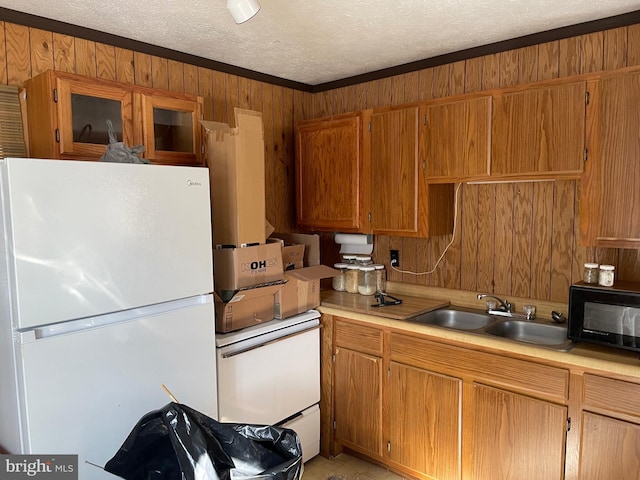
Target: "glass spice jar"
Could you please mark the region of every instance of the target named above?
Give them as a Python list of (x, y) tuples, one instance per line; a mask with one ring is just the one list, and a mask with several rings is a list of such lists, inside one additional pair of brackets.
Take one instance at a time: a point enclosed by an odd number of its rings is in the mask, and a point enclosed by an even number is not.
[(349, 293), (358, 293), (358, 279), (359, 267), (356, 265), (348, 265), (345, 274), (345, 290)]
[(613, 286), (614, 282), (614, 273), (615, 267), (612, 265), (600, 265), (599, 275), (598, 280), (599, 285), (608, 287)]
[(598, 282), (598, 273), (599, 275), (598, 269), (599, 265), (596, 263), (585, 263), (584, 265), (583, 282), (589, 284), (594, 284)]
[(376, 293), (376, 280), (375, 267), (368, 265), (370, 266), (363, 266), (359, 268), (358, 277), (358, 293), (362, 295), (372, 295)]
[(334, 276), (332, 280), (332, 286), (335, 291), (345, 291), (346, 285), (346, 281), (345, 276), (347, 268), (347, 263), (337, 263), (333, 265), (335, 269), (339, 270), (340, 273)]

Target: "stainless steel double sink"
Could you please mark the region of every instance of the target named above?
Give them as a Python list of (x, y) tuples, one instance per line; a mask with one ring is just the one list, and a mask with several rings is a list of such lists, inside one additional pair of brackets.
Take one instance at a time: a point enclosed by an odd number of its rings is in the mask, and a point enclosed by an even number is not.
[(463, 331), (484, 336), (497, 337), (535, 345), (559, 351), (567, 351), (572, 348), (573, 342), (567, 338), (567, 326), (539, 319), (533, 320), (494, 316), (481, 311), (453, 308), (444, 308), (422, 314), (408, 319), (408, 321), (434, 326)]

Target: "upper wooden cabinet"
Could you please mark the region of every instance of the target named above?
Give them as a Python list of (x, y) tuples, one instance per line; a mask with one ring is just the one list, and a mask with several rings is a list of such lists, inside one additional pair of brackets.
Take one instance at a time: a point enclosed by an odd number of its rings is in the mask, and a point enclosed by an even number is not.
[(417, 149), (418, 133), (418, 107), (388, 109), (371, 113), (368, 130), (370, 147), (370, 171), (371, 199), (370, 203), (371, 229), (373, 233), (395, 235), (418, 234), (419, 195)]
[(304, 228), (331, 231), (357, 232), (364, 229), (363, 214), (363, 194), (361, 181), (363, 174), (363, 159), (361, 146), (362, 136), (362, 115), (358, 113), (301, 122), (297, 125), (296, 137), (296, 204), (297, 224)]
[(492, 99), (490, 95), (481, 97), (448, 101), (431, 102), (420, 106), (421, 126), (420, 130), (419, 153), (422, 167), (429, 182), (438, 181), (450, 181), (454, 179), (486, 177), (490, 172), (491, 112)]
[(497, 92), (493, 94), (491, 155), (491, 175), (502, 176), (552, 174), (578, 174), (583, 170), (586, 91), (586, 82), (583, 80), (570, 83), (548, 84), (524, 88), (516, 91)]
[(637, 213), (640, 209), (640, 135), (640, 71), (635, 70), (603, 76), (599, 79), (589, 82), (590, 101), (587, 110), (587, 140), (588, 156), (581, 185), (580, 220), (581, 242), (586, 245), (617, 248), (640, 248), (640, 217)]
[(202, 99), (198, 97), (54, 71), (48, 71), (25, 82), (29, 115), (29, 131), (30, 153), (34, 157), (58, 159), (93, 160), (98, 159), (105, 153), (109, 138), (106, 120), (111, 120), (118, 141), (124, 142), (127, 146), (144, 145), (145, 151), (141, 156), (153, 163), (196, 165), (202, 164), (201, 145), (202, 141), (200, 124)]
[(142, 143), (145, 147), (144, 156), (156, 163), (179, 164), (197, 164), (201, 162), (202, 129), (199, 122), (201, 118), (201, 103), (190, 99), (171, 97), (166, 96), (159, 92), (139, 95), (142, 105), (141, 111), (142, 125)]
[(300, 122), (297, 128), (296, 183), (297, 225), (310, 230), (356, 232), (407, 236), (427, 236), (451, 232), (453, 213), (453, 185), (428, 186), (418, 165), (418, 106), (410, 107), (372, 110)]
[(427, 184), (425, 166), (420, 164), (418, 154), (418, 106), (373, 110), (370, 116), (369, 127), (365, 132), (370, 172), (370, 201), (369, 216), (371, 224), (371, 233), (378, 234), (425, 237), (451, 233), (453, 226), (453, 184), (431, 185)]

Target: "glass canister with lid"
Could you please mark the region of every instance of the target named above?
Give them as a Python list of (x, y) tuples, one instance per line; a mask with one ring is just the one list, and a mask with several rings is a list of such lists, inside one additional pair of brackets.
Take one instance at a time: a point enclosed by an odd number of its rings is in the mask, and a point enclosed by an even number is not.
[(342, 257), (343, 263), (350, 264), (356, 264), (356, 260), (357, 256), (354, 254), (343, 254)]
[(346, 279), (347, 263), (336, 263), (333, 267), (341, 273), (334, 276), (332, 280), (332, 286), (335, 291), (345, 291), (346, 287)]
[(386, 270), (384, 264), (372, 264), (375, 270), (376, 284), (376, 293), (381, 292), (386, 292)]
[(371, 265), (373, 264), (371, 256), (367, 256), (359, 255), (355, 257), (355, 263), (360, 266), (366, 266)]
[(345, 291), (349, 293), (358, 293), (358, 276), (360, 267), (356, 265), (347, 265), (345, 273)]
[(362, 295), (372, 295), (376, 293), (376, 277), (375, 268), (370, 265), (359, 267), (358, 278), (358, 293)]

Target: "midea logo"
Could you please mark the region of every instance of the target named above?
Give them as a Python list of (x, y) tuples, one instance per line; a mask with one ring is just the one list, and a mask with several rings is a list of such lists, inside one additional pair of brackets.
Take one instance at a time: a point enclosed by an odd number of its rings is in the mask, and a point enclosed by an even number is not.
[(198, 181), (191, 180), (187, 180), (187, 186), (202, 186), (202, 183)]

